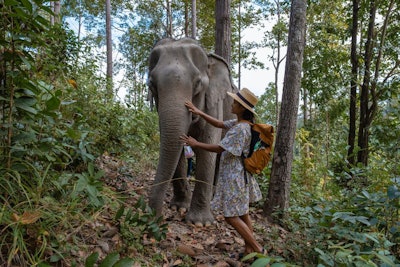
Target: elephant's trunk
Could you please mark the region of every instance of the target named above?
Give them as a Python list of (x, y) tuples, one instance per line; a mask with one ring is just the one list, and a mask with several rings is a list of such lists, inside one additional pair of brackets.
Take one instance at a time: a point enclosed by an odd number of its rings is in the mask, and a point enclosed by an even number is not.
[[(178, 179), (185, 178), (186, 167), (183, 155), (183, 145), (179, 138), (183, 133), (187, 135), (191, 120), (191, 114), (184, 105), (184, 100), (175, 100), (173, 105), (167, 107), (163, 106), (158, 106), (159, 117), (160, 141), (159, 160), (155, 180), (158, 183), (153, 185), (149, 200), (149, 205), (154, 209), (158, 215), (161, 215), (163, 202), (170, 180), (174, 177)], [(188, 183), (186, 181), (177, 181), (180, 182)]]

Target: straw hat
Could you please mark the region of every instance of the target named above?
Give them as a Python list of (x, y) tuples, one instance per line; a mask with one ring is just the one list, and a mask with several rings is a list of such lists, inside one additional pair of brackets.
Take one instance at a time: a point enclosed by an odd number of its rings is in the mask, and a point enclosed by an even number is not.
[(244, 88), (235, 94), (230, 92), (227, 92), (229, 96), (230, 96), (248, 110), (252, 112), (254, 114), (256, 114), (254, 110), (254, 106), (257, 104), (258, 100), (257, 96), (252, 93), (249, 89), (245, 88)]

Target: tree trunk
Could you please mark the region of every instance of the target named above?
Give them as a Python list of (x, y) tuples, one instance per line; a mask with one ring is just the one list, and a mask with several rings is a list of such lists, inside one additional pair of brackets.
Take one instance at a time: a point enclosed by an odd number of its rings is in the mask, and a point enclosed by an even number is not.
[[(371, 100), (372, 104), (368, 110), (367, 115), (368, 124), (371, 125), (377, 111), (379, 98), (384, 93), (385, 89), (378, 90), (377, 85), (380, 78), (380, 71), (381, 63), (384, 52), (386, 45), (386, 36), (388, 24), (390, 23), (392, 11), (394, 7), (395, 0), (391, 0), (387, 8), (387, 12), (381, 29), (378, 32), (380, 33), (380, 37), (378, 42), (374, 42), (379, 44), (377, 48), (378, 54), (375, 63), (374, 77), (371, 83), (371, 95), (372, 99)], [(390, 75), (384, 78), (385, 81)]]
[(354, 165), (355, 159), (354, 153), (356, 133), (356, 114), (357, 110), (356, 103), (357, 105), (358, 69), (357, 41), (358, 29), (358, 18), (359, 4), (359, 0), (353, 0), (353, 7), (352, 24), (351, 55), (351, 78), (350, 85), (351, 83), (350, 94), (350, 101), (349, 116), (350, 114), (349, 123), (348, 146), (348, 151), (347, 155), (348, 161), (350, 165)]
[(224, 58), (230, 67), (231, 59), (231, 35), (230, 12), (230, 0), (216, 0), (216, 34), (215, 53), (220, 56)]
[(281, 109), (281, 113), (279, 121), (279, 125), (276, 137), (276, 143), (273, 157), (272, 170), (268, 194), (264, 207), (264, 214), (268, 219), (272, 220), (272, 214), (276, 211), (282, 211), (280, 218), (289, 205), (289, 200), (294, 139), (296, 130), (298, 108), (299, 104), (299, 95), (301, 84), (301, 78), (304, 48), (305, 44), (306, 20), (306, 0), (293, 0), (291, 8), (289, 29), (287, 55)]
[(192, 0), (192, 38), (195, 39), (196, 39), (197, 29), (197, 13), (196, 4), (196, 0)]
[(304, 126), (308, 127), (308, 120), (309, 116), (308, 111), (308, 101), (309, 95), (308, 97), (308, 92), (307, 88), (304, 88), (303, 91), (303, 120)]
[[(376, 25), (376, 14), (379, 1), (371, 1), (370, 7), (368, 28), (364, 59), (365, 63), (365, 68), (360, 101), (360, 126), (358, 139), (359, 149), (358, 158), (357, 160), (365, 166), (368, 166), (369, 150), (369, 129), (376, 114), (378, 107), (378, 102), (381, 95), (385, 93), (385, 88), (377, 89), (378, 79), (385, 80), (389, 77), (381, 78), (380, 73), (381, 63), (386, 44), (385, 45), (387, 28), (390, 22), (395, 0), (391, 0), (387, 5), (387, 9), (381, 29), (375, 29)], [(372, 63), (374, 63), (374, 69), (372, 72)], [(373, 58), (375, 54), (377, 58)]]
[(60, 23), (60, 10), (61, 8), (60, 1), (53, 1), (55, 2), (51, 2), (51, 8), (53, 12), (53, 14), (50, 21), (51, 25), (53, 25), (57, 23)]
[(113, 69), (112, 48), (112, 44), (111, 23), (111, 0), (106, 0), (106, 38), (107, 60), (107, 68), (106, 72), (107, 84), (107, 101), (112, 101), (113, 99)]
[(371, 86), (371, 66), (373, 51), (374, 29), (375, 19), (377, 6), (376, 2), (372, 0), (370, 9), (367, 36), (364, 55), (364, 72), (363, 83), (361, 87), (360, 102), (360, 117), (358, 137), (358, 146), (359, 148), (357, 161), (365, 166), (369, 165), (368, 164), (368, 159), (369, 149), (368, 145), (369, 141), (369, 130), (370, 124), (368, 116), (369, 93)]
[(241, 38), (241, 32), (242, 28), (241, 21), (242, 20), (241, 13), (241, 3), (239, 0), (238, 15), (239, 13), (238, 22), (238, 59), (238, 87), (240, 90), (241, 86), (241, 68), (242, 64), (241, 59), (241, 48), (242, 50), (241, 43), (242, 39)]
[[(277, 48), (276, 46), (277, 51), (276, 64), (274, 62), (275, 73), (275, 77), (274, 81), (275, 87), (275, 102), (276, 122), (276, 127), (278, 127), (279, 119), (279, 103), (278, 82), (279, 78), (280, 64), (282, 63), (283, 59), (281, 59), (281, 35), (280, 33), (277, 37)], [(279, 0), (275, 1), (277, 11), (277, 15), (278, 23), (282, 22), (281, 21), (281, 8)]]
[(166, 36), (168, 37), (172, 37), (172, 31), (173, 33), (172, 24), (172, 17), (171, 4), (169, 0), (166, 1), (167, 23), (167, 29)]
[(189, 26), (190, 22), (188, 21), (190, 21), (189, 16), (189, 8), (188, 3), (185, 2), (184, 6), (185, 8), (184, 14), (185, 22), (184, 27), (185, 37), (189, 37)]

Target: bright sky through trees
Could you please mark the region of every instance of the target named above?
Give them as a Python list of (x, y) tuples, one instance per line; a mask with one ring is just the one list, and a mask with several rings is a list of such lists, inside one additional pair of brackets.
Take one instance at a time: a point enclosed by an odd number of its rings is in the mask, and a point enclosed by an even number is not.
[[(242, 68), (241, 73), (241, 87), (246, 87), (252, 91), (258, 96), (262, 95), (269, 83), (273, 83), (275, 70), (272, 63), (269, 59), (272, 53), (271, 49), (267, 48), (257, 49), (257, 59), (265, 64), (266, 69), (251, 69), (251, 70)], [(256, 41), (257, 43), (261, 42), (264, 32), (263, 30), (251, 28), (244, 31), (243, 36), (244, 41)], [(278, 90), (280, 97), (282, 92), (283, 84), (283, 80), (285, 65), (285, 60), (280, 67), (278, 86)], [(286, 47), (284, 47), (282, 53), (284, 56), (286, 53)]]

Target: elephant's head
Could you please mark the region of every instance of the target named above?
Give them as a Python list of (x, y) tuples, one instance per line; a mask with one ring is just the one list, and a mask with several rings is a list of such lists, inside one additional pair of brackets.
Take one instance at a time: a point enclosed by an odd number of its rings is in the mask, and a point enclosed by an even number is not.
[[(149, 76), (148, 85), (155, 102), (159, 116), (160, 138), (161, 139), (159, 164), (156, 176), (156, 182), (161, 183), (173, 177), (182, 159), (182, 145), (179, 139), (181, 134), (189, 134), (204, 142), (214, 142), (219, 140), (221, 134), (207, 132), (205, 122), (189, 112), (183, 103), (187, 100), (192, 101), (198, 108), (215, 117), (223, 119), (223, 102), (228, 100), (227, 91), (235, 91), (236, 87), (232, 84), (229, 68), (223, 59), (215, 55), (208, 55), (194, 39), (185, 38), (180, 40), (164, 39), (158, 42), (151, 52), (149, 60)], [(155, 200), (150, 197), (150, 204), (159, 209), (163, 199)], [(164, 192), (165, 188), (157, 188)]]

